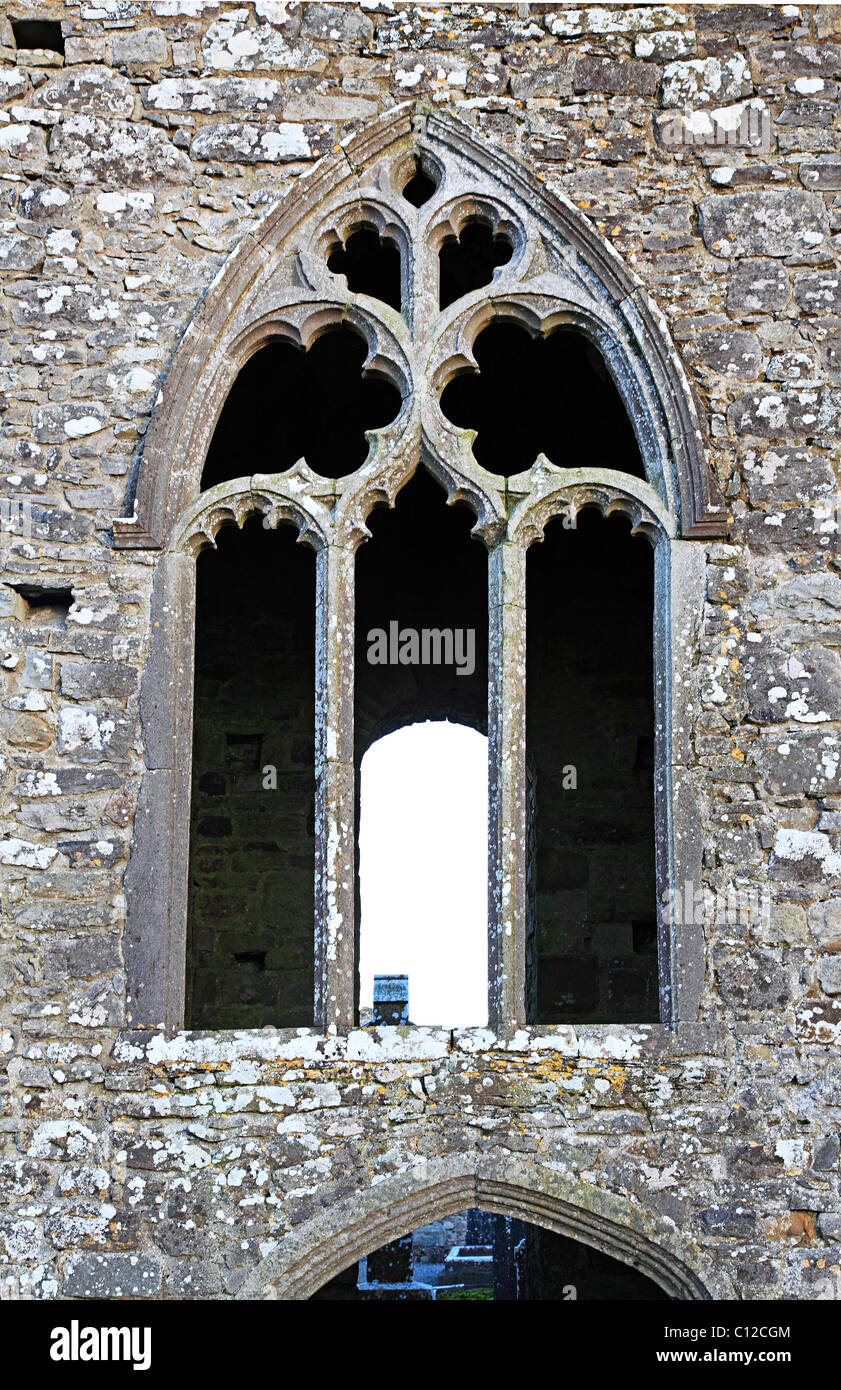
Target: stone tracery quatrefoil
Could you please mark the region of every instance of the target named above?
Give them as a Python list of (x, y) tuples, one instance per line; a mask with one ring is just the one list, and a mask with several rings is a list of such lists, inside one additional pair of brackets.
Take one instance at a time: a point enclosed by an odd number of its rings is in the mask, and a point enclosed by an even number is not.
[(645, 472), (635, 435), (622, 402), (597, 350), (579, 333), (558, 329), (544, 336), (533, 334), (514, 320), (498, 318), (479, 332), (471, 350), (478, 367), (457, 374), (443, 389), (440, 399), (442, 412), (455, 425), (478, 432), (471, 449), (477, 462), (491, 473), (509, 476), (528, 469), (541, 453), (557, 466), (612, 468), (644, 479)]
[(280, 337), (262, 347), (242, 368), (227, 398), (214, 433), (202, 476), (202, 489), (254, 473), (283, 473), (304, 457), (314, 473), (339, 479), (353, 473), (364, 463), (368, 453), (366, 431), (390, 425), (400, 412), (402, 401), (395, 384), (365, 370), (368, 348), (363, 336), (345, 325), (337, 325), (318, 335), (306, 349)]
[[(401, 396), (401, 408), (356, 423), (356, 446), (326, 450), (320, 466), (334, 486), (335, 524), (348, 536), (364, 525), (373, 488), (379, 500), (391, 501), (422, 459), (446, 487), (450, 498), (470, 501), (480, 518), (475, 533), (490, 541), (532, 482), (522, 475), (513, 489), (502, 481), (524, 458), (486, 468), (475, 421), (457, 425), (440, 409), (440, 396), (462, 374), (483, 373), (472, 349), (492, 319), (509, 318), (548, 341), (559, 327), (574, 328), (595, 346), (633, 422), (649, 483), (685, 535), (719, 534), (724, 523), (714, 496), (691, 390), (663, 319), (640, 283), (571, 203), (543, 186), (514, 158), (496, 151), (462, 123), (436, 113), (416, 119), (402, 110), (379, 118), (311, 173), (243, 240), (211, 287), (173, 360), (145, 437), (136, 482), (114, 527), (115, 546), (133, 549), (166, 544), (185, 508), (198, 494), (214, 430), (244, 364), (274, 338), (291, 339), (311, 352), (321, 334), (337, 325), (351, 326), (368, 341), (368, 356), (356, 366), (356, 384), (391, 381)], [(492, 282), (439, 309), (439, 256), (443, 245), (461, 236), (472, 220), (509, 239), (514, 254), (491, 270)], [(367, 224), (397, 247), (401, 262), (401, 312), (327, 268), (329, 257)], [(620, 449), (576, 449), (568, 437), (563, 459), (550, 440), (524, 449), (529, 475), (536, 468), (632, 469)], [(256, 471), (282, 478), (296, 450), (249, 449), (234, 439), (237, 456), (218, 477), (243, 482)], [(276, 379), (250, 412), (278, 436), (297, 403)], [(345, 419), (329, 380), (324, 382), (317, 410)]]

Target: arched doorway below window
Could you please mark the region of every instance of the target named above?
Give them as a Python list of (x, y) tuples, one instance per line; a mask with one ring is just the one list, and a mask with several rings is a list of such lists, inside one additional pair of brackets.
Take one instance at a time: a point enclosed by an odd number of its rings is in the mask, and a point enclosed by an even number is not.
[(311, 1296), (314, 1301), (645, 1301), (668, 1300), (668, 1294), (654, 1281), (630, 1265), (579, 1241), (525, 1221), (472, 1208), (429, 1224), (383, 1246), (340, 1273)]
[(393, 1021), (382, 1015), (380, 998), (375, 1009), (374, 978), (408, 976), (408, 1022), (444, 1026), (482, 1026), (487, 1023), (487, 738), (472, 728), (443, 720), (402, 727), (376, 741), (366, 752), (361, 763), (360, 870), (361, 899), (360, 1018), (363, 1023)]

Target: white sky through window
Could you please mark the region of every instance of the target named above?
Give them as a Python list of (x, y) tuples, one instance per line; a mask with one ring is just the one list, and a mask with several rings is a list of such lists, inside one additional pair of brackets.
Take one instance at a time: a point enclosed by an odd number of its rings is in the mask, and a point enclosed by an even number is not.
[(360, 867), (361, 889), (360, 1005), (372, 1005), (374, 974), (409, 974), (409, 1016), (412, 1023), (448, 1026), (480, 1026), (487, 1023), (487, 738), (473, 729), (444, 721), (410, 725), (378, 740), (363, 756), (361, 780)]

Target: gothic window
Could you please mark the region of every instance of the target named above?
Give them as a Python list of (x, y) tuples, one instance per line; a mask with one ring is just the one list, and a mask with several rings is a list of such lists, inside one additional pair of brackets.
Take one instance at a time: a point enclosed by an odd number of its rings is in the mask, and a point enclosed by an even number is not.
[[(325, 161), (250, 234), (209, 293), (172, 364), (146, 441), (132, 513), (115, 524), (115, 545), (164, 551), (156, 566), (152, 644), (142, 700), (148, 762), (127, 884), (133, 1021), (138, 1026), (182, 1027), (186, 936), (190, 927), (190, 1022), (197, 1026), (232, 1026), (210, 959), (227, 959), (233, 999), (248, 1000), (245, 1024), (313, 1022), (321, 1031), (347, 1033), (358, 1019), (359, 913), (357, 830), (362, 756), (380, 737), (419, 721), (451, 720), (488, 737), (488, 1017), (492, 1028), (694, 1018), (699, 995), (698, 932), (677, 928), (667, 904), (674, 883), (697, 879), (700, 838), (685, 770), (685, 722), (674, 713), (692, 699), (691, 651), (700, 605), (703, 558), (692, 541), (719, 533), (691, 392), (660, 316), (630, 272), (577, 210), (455, 120), (396, 111), (359, 134), (351, 149)], [(231, 887), (219, 832), (228, 820), (256, 858), (278, 844), (269, 917), (246, 903), (255, 932), (208, 926), (210, 910)], [(256, 827), (235, 800), (259, 766), (276, 766), (279, 798)], [(309, 671), (314, 683), (314, 741), (292, 744), (282, 721), (306, 696), (286, 686)], [(184, 840), (191, 785), (193, 845), (207, 842), (208, 881), (198, 883)], [(308, 903), (299, 868), (311, 851), (316, 860), (310, 957), (304, 942)], [(148, 866), (164, 851), (171, 872), (148, 896)], [(247, 693), (240, 710), (221, 710), (238, 680)], [(287, 932), (288, 955), (281, 957), (268, 920)], [(385, 635), (380, 660), (367, 659), (375, 631)], [(307, 615), (315, 610), (314, 643), (305, 657)], [(223, 621), (236, 635), (229, 652), (218, 640)], [(314, 987), (304, 991), (299, 974), (312, 968)], [(256, 665), (234, 668), (246, 650)]]

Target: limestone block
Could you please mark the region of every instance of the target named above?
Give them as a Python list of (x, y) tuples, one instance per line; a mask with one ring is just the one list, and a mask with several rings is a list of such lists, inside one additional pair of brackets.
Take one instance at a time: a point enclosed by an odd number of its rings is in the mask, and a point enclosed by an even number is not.
[(127, 67), (134, 72), (166, 63), (169, 53), (168, 46), (164, 32), (159, 28), (140, 28), (122, 31), (116, 30), (109, 35), (109, 45), (112, 63), (119, 67)]
[(97, 698), (125, 699), (137, 688), (137, 672), (131, 667), (117, 663), (93, 661), (85, 663), (67, 662), (62, 663), (60, 677), (61, 693), (68, 698), (82, 700)]
[(823, 958), (819, 961), (817, 970), (819, 982), (824, 993), (832, 996), (841, 994), (841, 956), (834, 955)]
[(160, 1292), (162, 1275), (160, 1265), (150, 1255), (110, 1254), (72, 1255), (65, 1264), (63, 1290), (65, 1298), (155, 1298)]
[(656, 67), (643, 62), (620, 61), (592, 56), (577, 59), (573, 69), (573, 88), (575, 92), (600, 92), (629, 95), (634, 94), (641, 96), (650, 95), (656, 90), (659, 82), (659, 73)]
[(684, 60), (666, 64), (663, 75), (662, 105), (667, 108), (688, 105), (722, 105), (753, 93), (753, 85), (748, 62), (742, 53), (734, 53), (722, 60), (714, 57)]
[(323, 71), (327, 65), (327, 57), (307, 39), (298, 40), (269, 23), (251, 23), (252, 16), (245, 7), (226, 12), (224, 16), (207, 27), (202, 37), (201, 45), (205, 68), (218, 71), (282, 70), (301, 71)]
[(711, 195), (700, 200), (701, 230), (705, 246), (717, 255), (731, 259), (741, 257), (790, 257), (807, 254), (825, 245), (829, 232), (824, 203), (820, 196), (799, 191), (754, 190), (728, 194)]
[(241, 78), (235, 77), (211, 78), (172, 78), (168, 77), (143, 89), (142, 98), (145, 107), (161, 111), (214, 113), (241, 112), (251, 113), (264, 112), (281, 115), (286, 95), (280, 82), (271, 78)]
[(248, 164), (258, 162), (282, 163), (315, 158), (332, 144), (332, 137), (319, 127), (287, 122), (270, 122), (260, 125), (244, 123), (204, 126), (193, 141), (190, 150), (191, 159), (208, 159)]
[(72, 115), (54, 129), (49, 149), (62, 172), (80, 183), (100, 186), (135, 187), (152, 183), (188, 183), (192, 181), (193, 171), (186, 154), (174, 146), (164, 131), (156, 127), (122, 124), (87, 115)]
[(39, 88), (32, 99), (40, 107), (52, 107), (98, 117), (123, 119), (132, 117), (135, 101), (135, 90), (128, 80), (100, 65), (67, 68)]
[(730, 274), (728, 285), (727, 308), (736, 313), (745, 311), (750, 312), (772, 313), (787, 306), (791, 298), (791, 287), (788, 273), (783, 265), (771, 259), (746, 259), (735, 261)]
[(824, 312), (841, 313), (841, 270), (830, 271), (810, 272), (795, 276), (794, 289), (795, 301), (804, 313), (817, 313)]

